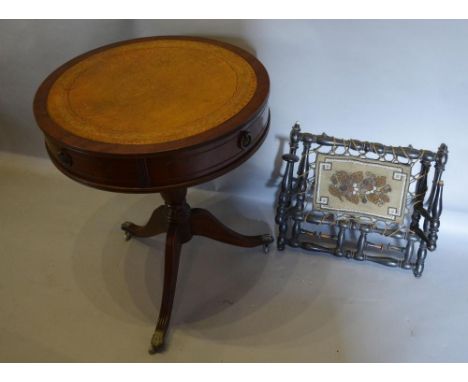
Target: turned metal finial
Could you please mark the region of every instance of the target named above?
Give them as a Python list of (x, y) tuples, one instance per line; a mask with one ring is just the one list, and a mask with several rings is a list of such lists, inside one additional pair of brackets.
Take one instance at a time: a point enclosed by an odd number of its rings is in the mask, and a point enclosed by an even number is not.
[(293, 147), (297, 147), (298, 144), (300, 139), (300, 134), (301, 130), (299, 122), (296, 121), (296, 122), (293, 126), (290, 133), (290, 146)]
[(448, 160), (448, 148), (446, 144), (444, 143), (442, 143), (439, 147), (437, 154), (437, 164), (443, 171), (445, 168), (445, 166)]

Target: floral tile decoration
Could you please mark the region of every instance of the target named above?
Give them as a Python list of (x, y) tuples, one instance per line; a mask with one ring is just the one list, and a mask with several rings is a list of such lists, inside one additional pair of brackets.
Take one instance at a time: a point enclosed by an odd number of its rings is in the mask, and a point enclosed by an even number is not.
[(409, 165), (398, 163), (393, 163), (370, 159), (354, 158), (342, 155), (329, 155), (318, 153), (316, 161), (316, 177), (313, 201), (314, 209), (331, 212), (340, 212), (389, 220), (399, 224), (403, 221), (411, 169)]

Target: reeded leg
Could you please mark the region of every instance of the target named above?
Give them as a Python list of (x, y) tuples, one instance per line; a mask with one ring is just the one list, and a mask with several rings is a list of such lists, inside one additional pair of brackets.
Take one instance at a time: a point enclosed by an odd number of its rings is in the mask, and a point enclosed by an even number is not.
[(155, 209), (152, 214), (146, 225), (140, 226), (130, 222), (125, 222), (121, 225), (121, 229), (125, 232), (126, 240), (129, 240), (132, 236), (141, 237), (149, 237), (158, 235), (167, 231), (167, 227), (168, 223), (167, 214), (168, 214), (167, 207), (164, 205)]
[(273, 237), (269, 234), (253, 236), (247, 236), (236, 232), (227, 227), (209, 212), (203, 209), (195, 208), (191, 210), (190, 222), (192, 235), (196, 235), (203, 236), (222, 242), (242, 247), (253, 247), (263, 245), (267, 253), (269, 243), (273, 242)]
[(164, 280), (163, 293), (159, 315), (156, 328), (151, 341), (151, 346), (150, 353), (154, 353), (163, 350), (165, 336), (169, 325), (175, 293), (179, 263), (181, 246), (181, 241), (178, 226), (171, 224), (167, 232), (165, 253), (164, 276)]
[(156, 235), (167, 231), (165, 252), (163, 292), (160, 310), (156, 328), (151, 341), (150, 353), (162, 351), (164, 347), (166, 334), (168, 330), (176, 287), (181, 247), (183, 243), (188, 242), (193, 235), (202, 235), (223, 242), (243, 247), (253, 247), (261, 245), (268, 246), (273, 240), (272, 235), (244, 236), (226, 227), (207, 211), (202, 209), (191, 209), (186, 201), (186, 188), (181, 188), (160, 192), (166, 204), (156, 209), (145, 226), (140, 226), (127, 222), (122, 225), (122, 229), (127, 233), (129, 238), (134, 235), (140, 237), (146, 237)]

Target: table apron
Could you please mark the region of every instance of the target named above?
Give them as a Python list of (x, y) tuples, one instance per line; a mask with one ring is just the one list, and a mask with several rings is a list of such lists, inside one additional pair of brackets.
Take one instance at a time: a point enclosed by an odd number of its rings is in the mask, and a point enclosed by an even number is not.
[(46, 148), (51, 159), (57, 168), (67, 176), (86, 185), (105, 190), (118, 192), (139, 193), (156, 192), (166, 189), (177, 187), (186, 187), (201, 183), (217, 177), (238, 166), (251, 156), (256, 151), (263, 141), (268, 131), (270, 119), (269, 108), (265, 107), (256, 117), (240, 129), (233, 133), (199, 146), (187, 149), (170, 152), (144, 156), (118, 155), (109, 155), (103, 156), (98, 153), (79, 151), (71, 147), (66, 146), (46, 136)]

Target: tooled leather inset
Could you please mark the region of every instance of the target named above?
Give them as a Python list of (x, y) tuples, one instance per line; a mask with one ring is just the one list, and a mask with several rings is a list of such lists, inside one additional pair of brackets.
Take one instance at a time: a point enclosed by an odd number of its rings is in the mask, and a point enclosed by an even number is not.
[(88, 139), (109, 143), (134, 144), (146, 144), (168, 142), (186, 138), (216, 127), (238, 113), (252, 98), (257, 86), (255, 71), (244, 58), (220, 46), (198, 41), (168, 39), (138, 42), (109, 49), (88, 57), (69, 68), (55, 81), (50, 90), (47, 104), (50, 117), (63, 128), (74, 134)]

